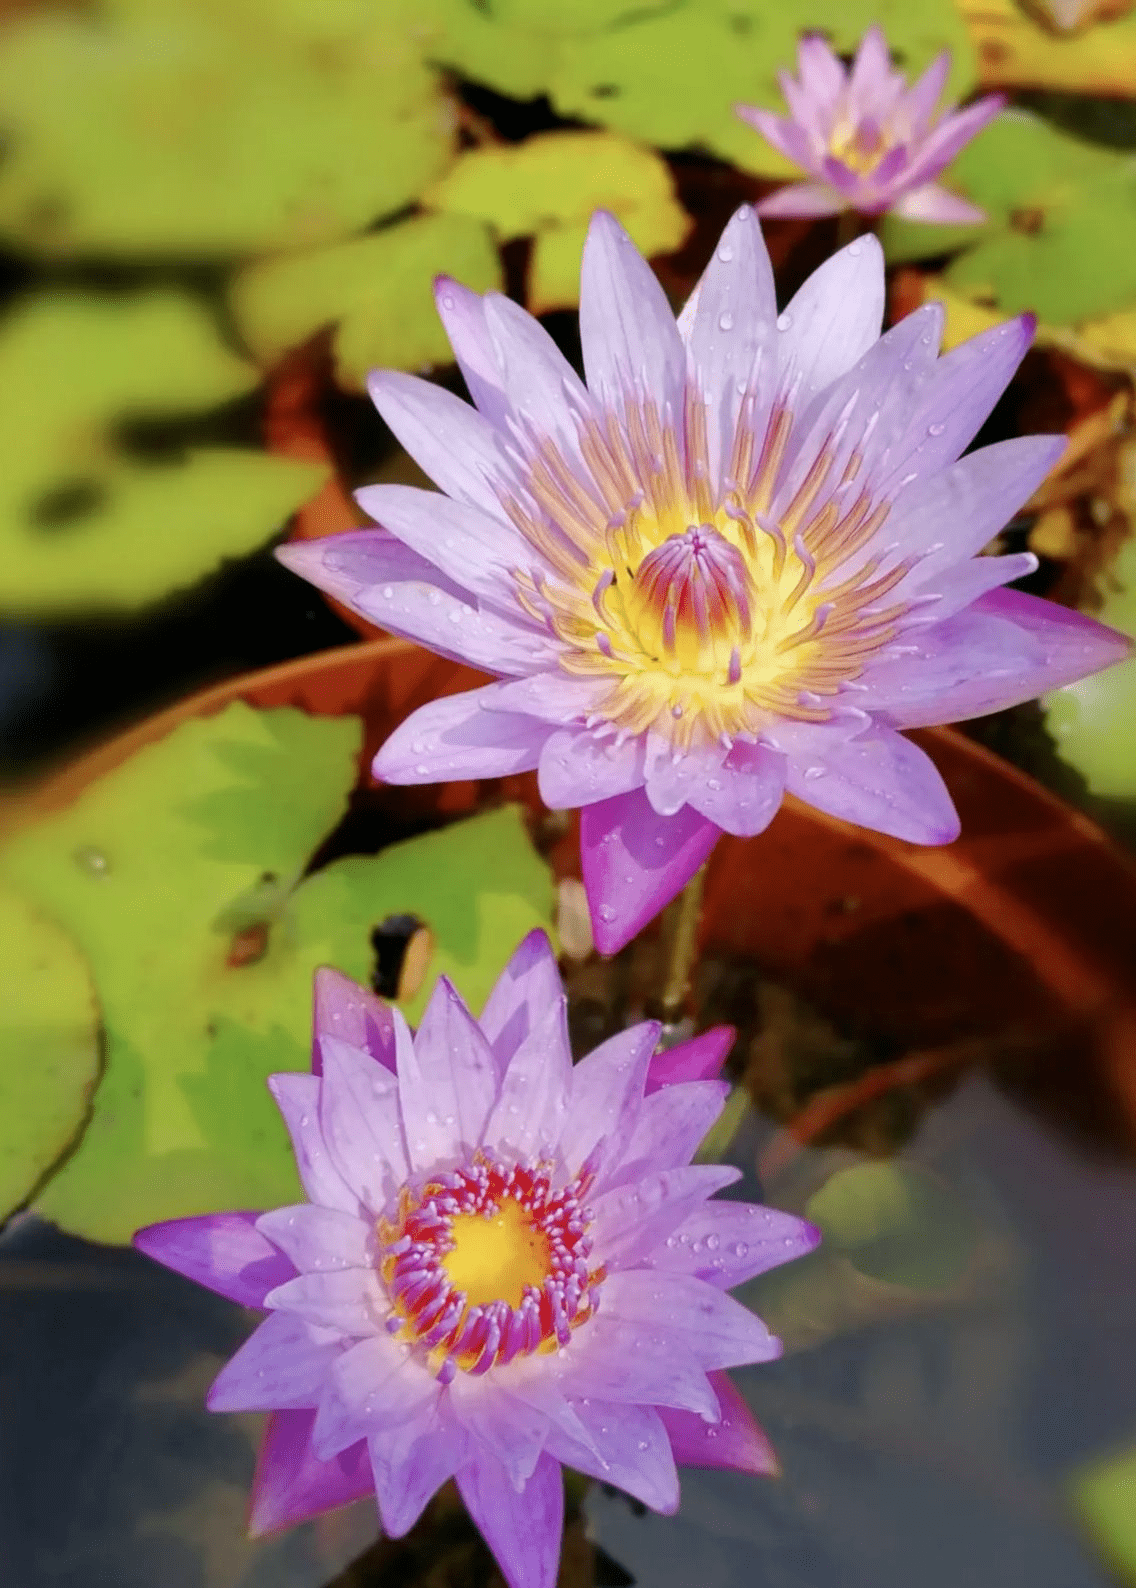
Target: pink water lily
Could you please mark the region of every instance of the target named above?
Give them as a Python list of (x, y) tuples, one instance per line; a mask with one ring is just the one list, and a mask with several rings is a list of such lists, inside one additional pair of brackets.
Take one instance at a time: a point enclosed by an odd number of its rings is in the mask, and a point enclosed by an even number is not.
[(380, 484), (358, 494), (381, 528), (280, 547), (282, 561), (377, 624), (497, 676), (497, 682), (425, 705), (394, 731), (373, 762), (376, 777), (399, 784), (536, 771), (548, 807), (581, 807), (581, 858), (597, 947), (608, 954), (627, 942), (696, 872), (722, 832), (751, 837), (769, 824), (787, 791), (826, 813), (920, 844), (947, 843), (959, 832), (954, 806), (930, 759), (898, 730), (989, 713), (1089, 673), (1128, 653), (1124, 636), (1046, 601), (998, 587), (1036, 568), (1032, 555), (977, 556), (1035, 489), (1062, 451), (1063, 437), (1011, 439), (962, 457), (1030, 346), (1032, 319), (1013, 319), (938, 357), (943, 309), (927, 304), (881, 337), (885, 275), (877, 241), (865, 236), (823, 264), (778, 316), (771, 266), (753, 209), (735, 214), (677, 322), (658, 281), (610, 214), (593, 218), (583, 258), (580, 322), (586, 385), (535, 319), (498, 293), (479, 296), (444, 278), (437, 285), (437, 305), (476, 407), (417, 377), (385, 371), (371, 377), (372, 396), (392, 431), (442, 491)]
[(621, 1487), (653, 1509), (673, 1513), (680, 1499), (676, 1462), (768, 1474), (776, 1465), (767, 1441), (723, 1369), (776, 1357), (780, 1344), (727, 1289), (813, 1248), (818, 1233), (796, 1216), (713, 1194), (741, 1177), (735, 1168), (689, 1164), (729, 1091), (715, 1076), (734, 1033), (721, 1027), (665, 1053), (655, 1053), (660, 1026), (647, 1022), (616, 1035), (573, 1067), (560, 977), (546, 937), (538, 931), (521, 943), (476, 1022), (452, 986), (440, 978), (415, 1036), (399, 1013), (330, 969), (317, 974), (313, 1074), (279, 1074), (269, 1082), (290, 1132), (307, 1202), (265, 1213), (234, 1213), (175, 1220), (139, 1231), (135, 1245), (166, 1265), (268, 1316), (211, 1386), (211, 1409), (272, 1412), (255, 1477), (251, 1527), (262, 1533), (373, 1492), (387, 1533), (404, 1535), (439, 1486), (452, 1476), (511, 1588), (553, 1588), (563, 1521), (562, 1463)]
[(799, 78), (782, 71), (778, 77), (790, 114), (785, 119), (759, 107), (740, 104), (735, 111), (813, 180), (785, 187), (758, 205), (760, 214), (772, 216), (819, 216), (852, 209), (868, 216), (891, 212), (910, 220), (951, 224), (982, 222), (986, 213), (934, 181), (955, 156), (1005, 105), (1002, 95), (987, 95), (960, 112), (936, 110), (950, 67), (950, 52), (942, 52), (910, 88), (903, 74), (892, 68), (885, 36), (877, 25), (864, 34), (852, 68), (848, 69), (820, 35), (805, 35), (798, 49)]

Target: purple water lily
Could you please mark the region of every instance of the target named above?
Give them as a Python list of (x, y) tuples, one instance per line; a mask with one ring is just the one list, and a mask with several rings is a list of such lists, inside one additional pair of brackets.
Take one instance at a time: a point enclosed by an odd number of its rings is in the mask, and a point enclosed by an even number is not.
[(799, 79), (781, 71), (779, 80), (790, 114), (786, 119), (758, 107), (737, 104), (735, 110), (771, 144), (815, 179), (785, 187), (758, 205), (760, 214), (775, 216), (819, 216), (852, 209), (868, 216), (891, 212), (910, 220), (951, 224), (982, 222), (986, 213), (933, 181), (956, 155), (1000, 110), (1005, 102), (1001, 95), (984, 96), (962, 111), (935, 111), (950, 68), (950, 52), (940, 54), (910, 89), (904, 76), (892, 68), (885, 36), (877, 25), (865, 33), (850, 71), (819, 35), (805, 35), (798, 48)]
[(580, 318), (586, 386), (537, 322), (506, 298), (439, 281), (437, 303), (476, 408), (409, 374), (376, 373), (370, 390), (389, 427), (446, 494), (387, 484), (360, 491), (360, 502), (384, 527), (281, 547), (281, 560), (379, 625), (499, 676), (499, 682), (425, 705), (395, 731), (374, 760), (375, 776), (398, 784), (496, 776), (537, 768), (542, 799), (551, 807), (581, 807), (581, 857), (598, 949), (613, 953), (686, 884), (723, 831), (749, 837), (766, 827), (787, 791), (825, 812), (921, 844), (947, 843), (959, 830), (953, 803), (929, 758), (897, 730), (982, 715), (1076, 679), (1128, 653), (1125, 637), (1049, 602), (998, 587), (1036, 568), (1032, 555), (976, 556), (1037, 487), (1063, 449), (1061, 436), (1006, 440), (960, 459), (1005, 387), (1032, 340), (1029, 316), (1000, 325), (938, 358), (942, 307), (925, 305), (881, 337), (885, 279), (879, 244), (865, 236), (824, 263), (778, 317), (771, 266), (753, 209), (735, 214), (677, 323), (659, 283), (611, 215), (594, 217), (583, 257)]
[(724, 1027), (657, 1055), (658, 1024), (646, 1023), (620, 1033), (572, 1067), (559, 973), (546, 936), (536, 931), (520, 945), (476, 1022), (445, 978), (440, 979), (414, 1037), (400, 1014), (330, 969), (317, 974), (313, 1074), (280, 1074), (269, 1081), (290, 1132), (307, 1203), (267, 1212), (180, 1218), (139, 1231), (135, 1244), (162, 1263), (268, 1316), (211, 1386), (211, 1409), (272, 1411), (255, 1479), (250, 1526), (262, 1533), (373, 1492), (387, 1533), (402, 1536), (451, 1475), (512, 1588), (553, 1588), (564, 1516), (561, 1463), (619, 1486), (664, 1514), (678, 1507), (677, 1462), (768, 1474), (776, 1465), (767, 1441), (723, 1369), (777, 1357), (780, 1344), (727, 1289), (813, 1248), (817, 1231), (792, 1215), (736, 1200), (709, 1200), (741, 1172), (688, 1162), (729, 1091), (715, 1076), (734, 1034)]

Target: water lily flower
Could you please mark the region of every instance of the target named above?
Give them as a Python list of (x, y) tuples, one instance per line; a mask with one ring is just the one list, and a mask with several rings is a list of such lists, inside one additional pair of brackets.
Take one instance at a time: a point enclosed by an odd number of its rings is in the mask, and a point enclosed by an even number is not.
[(950, 52), (942, 52), (910, 89), (903, 74), (893, 69), (883, 31), (873, 24), (865, 34), (849, 71), (820, 35), (806, 35), (799, 44), (799, 79), (781, 71), (779, 80), (790, 114), (786, 119), (758, 107), (738, 104), (735, 112), (814, 180), (785, 187), (758, 205), (760, 214), (776, 216), (820, 216), (851, 209), (870, 216), (891, 212), (909, 220), (950, 224), (982, 222), (986, 213), (933, 181), (952, 159), (1005, 105), (1003, 95), (987, 95), (961, 111), (935, 112), (950, 66)]
[(396, 729), (374, 759), (375, 776), (397, 784), (501, 776), (535, 768), (548, 807), (581, 807), (581, 860), (598, 949), (613, 953), (691, 879), (723, 831), (748, 838), (767, 826), (787, 792), (829, 814), (920, 844), (948, 843), (959, 831), (954, 806), (930, 759), (898, 730), (986, 714), (1082, 676), (1128, 653), (1128, 640), (1085, 617), (1002, 585), (1035, 569), (1032, 555), (977, 556), (1052, 468), (1065, 440), (1047, 435), (1005, 440), (962, 458), (1031, 343), (1031, 317), (1004, 322), (939, 358), (942, 306), (926, 304), (882, 336), (883, 256), (874, 237), (860, 238), (822, 265), (778, 316), (770, 262), (753, 209), (744, 206), (731, 220), (678, 323), (656, 278), (612, 216), (596, 214), (584, 249), (580, 315), (585, 385), (541, 326), (510, 300), (439, 280), (436, 301), (476, 407), (407, 373), (376, 372), (370, 390), (387, 424), (442, 492), (391, 484), (362, 489), (358, 500), (383, 527), (280, 547), (281, 560), (377, 624), (497, 676), (497, 682), (426, 704)]
[(564, 1520), (561, 1463), (616, 1485), (665, 1514), (679, 1505), (677, 1462), (767, 1474), (776, 1466), (768, 1443), (724, 1369), (777, 1357), (780, 1343), (727, 1289), (813, 1248), (818, 1232), (795, 1216), (738, 1200), (710, 1200), (741, 1171), (689, 1162), (729, 1090), (715, 1075), (734, 1033), (723, 1027), (659, 1055), (655, 1022), (622, 1031), (573, 1067), (559, 973), (546, 936), (536, 931), (519, 946), (476, 1022), (450, 983), (441, 977), (414, 1036), (399, 1013), (330, 969), (317, 973), (313, 1074), (278, 1074), (269, 1081), (290, 1133), (307, 1202), (261, 1214), (246, 1212), (174, 1220), (139, 1231), (135, 1245), (167, 1266), (268, 1315), (213, 1383), (207, 1402), (214, 1411), (270, 1410), (252, 1501), (251, 1530), (264, 1532), (374, 1492), (386, 1533), (401, 1537), (451, 1476), (512, 1588), (553, 1588)]

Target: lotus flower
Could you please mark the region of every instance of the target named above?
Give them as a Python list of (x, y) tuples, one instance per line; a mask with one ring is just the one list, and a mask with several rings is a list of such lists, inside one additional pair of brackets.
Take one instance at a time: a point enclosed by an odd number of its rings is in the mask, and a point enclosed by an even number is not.
[(1125, 637), (1051, 603), (997, 587), (1036, 568), (1032, 555), (976, 556), (1030, 495), (1063, 450), (1063, 437), (1006, 440), (960, 459), (1004, 389), (1031, 341), (1032, 319), (1010, 320), (938, 358), (942, 307), (926, 304), (883, 336), (884, 262), (874, 237), (858, 239), (819, 268), (778, 318), (772, 274), (757, 218), (748, 206), (733, 216), (678, 324), (655, 277), (610, 214), (594, 217), (584, 252), (580, 316), (586, 386), (538, 323), (506, 298), (439, 280), (436, 300), (476, 408), (410, 374), (376, 373), (370, 387), (383, 418), (445, 494), (388, 484), (361, 490), (359, 501), (384, 527), (281, 547), (280, 559), (374, 622), (499, 677), (497, 682), (424, 705), (396, 730), (374, 759), (375, 776), (398, 784), (499, 776), (537, 768), (542, 799), (551, 807), (581, 807), (581, 856), (597, 948), (613, 953), (684, 886), (723, 832), (750, 837), (769, 824), (786, 791), (827, 813), (922, 845), (956, 837), (957, 813), (930, 759), (897, 730), (985, 714), (1091, 672), (1128, 653)]
[(547, 939), (537, 931), (521, 943), (476, 1022), (452, 986), (441, 977), (414, 1037), (400, 1014), (329, 969), (317, 974), (313, 1074), (280, 1074), (269, 1081), (290, 1132), (307, 1202), (261, 1214), (236, 1213), (175, 1220), (139, 1231), (135, 1244), (162, 1263), (269, 1315), (211, 1386), (211, 1409), (272, 1411), (255, 1481), (251, 1527), (261, 1533), (374, 1491), (385, 1531), (399, 1537), (411, 1527), (436, 1489), (451, 1475), (512, 1588), (553, 1588), (563, 1523), (562, 1463), (621, 1487), (656, 1511), (674, 1512), (680, 1495), (675, 1462), (767, 1473), (775, 1464), (768, 1443), (722, 1369), (777, 1357), (780, 1347), (757, 1317), (725, 1290), (814, 1247), (816, 1230), (794, 1216), (736, 1200), (709, 1200), (741, 1172), (688, 1163), (729, 1090), (713, 1078), (734, 1034), (725, 1027), (657, 1055), (658, 1024), (644, 1023), (619, 1034), (572, 1067), (561, 983)]
[(778, 77), (791, 115), (784, 119), (756, 106), (738, 105), (735, 110), (771, 144), (815, 180), (785, 187), (758, 205), (761, 215), (815, 216), (853, 210), (869, 216), (891, 212), (909, 220), (952, 224), (984, 221), (984, 211), (937, 185), (934, 180), (954, 157), (1005, 105), (1002, 95), (986, 96), (960, 112), (935, 112), (950, 67), (949, 51), (939, 55), (910, 89), (903, 75), (892, 68), (885, 37), (878, 25), (866, 32), (849, 71), (820, 36), (805, 35), (798, 48), (799, 80), (784, 71)]

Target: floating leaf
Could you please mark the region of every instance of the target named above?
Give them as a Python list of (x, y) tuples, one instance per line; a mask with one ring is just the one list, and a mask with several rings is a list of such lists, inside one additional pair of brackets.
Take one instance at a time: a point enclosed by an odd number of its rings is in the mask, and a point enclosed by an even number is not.
[(8, 26), (0, 58), (0, 123), (6, 154), (0, 173), (0, 231), (30, 249), (47, 253), (223, 253), (302, 246), (331, 240), (405, 206), (452, 158), (453, 115), (435, 74), (425, 65), (408, 19), (396, 8), (383, 28), (331, 39), (325, 49), (244, 9), (186, 5), (129, 8), (115, 20), (42, 14)]
[[(1081, 773), (1093, 793), (1105, 797), (1131, 798), (1136, 795), (1136, 658), (1130, 659), (1051, 693), (1044, 699), (1047, 726), (1062, 758)], [(1108, 574), (1109, 588), (1103, 604), (1096, 616), (1136, 639), (1136, 540), (1128, 539)]]
[(536, 312), (578, 305), (580, 260), (588, 222), (595, 209), (604, 208), (617, 215), (646, 257), (679, 247), (691, 222), (678, 202), (669, 168), (656, 153), (617, 135), (599, 132), (566, 132), (536, 135), (520, 145), (476, 150), (462, 156), (448, 174), (422, 197), (427, 207), (488, 222), (502, 241), (535, 234), (529, 279), (529, 307)]
[(117, 433), (124, 422), (210, 407), (254, 388), (259, 375), (222, 345), (207, 314), (187, 296), (164, 292), (123, 300), (59, 294), (35, 299), (11, 316), (0, 335), (0, 388), (11, 395), (0, 439), (0, 551), (4, 564), (0, 609), (18, 613), (136, 606), (199, 579), (228, 557), (243, 555), (263, 544), (316, 488), (326, 472), (323, 468), (250, 451), (196, 448), (175, 462), (144, 461), (125, 452)]
[(501, 287), (499, 256), (486, 223), (465, 214), (419, 216), (357, 240), (303, 255), (278, 259), (248, 269), (235, 283), (232, 298), (233, 310), (250, 348), (267, 364), (326, 325), (337, 325), (334, 344), (338, 380), (348, 387), (363, 388), (368, 370), (381, 366), (415, 369), (425, 364), (449, 362), (453, 357), (432, 298), (432, 280), (438, 274), (450, 274), (477, 291)]
[(838, 1171), (809, 1199), (804, 1214), (820, 1228), (827, 1244), (843, 1253), (858, 1271), (869, 1277), (915, 1290), (948, 1288), (959, 1279), (968, 1265), (978, 1237), (974, 1221), (946, 1186), (925, 1170), (895, 1161), (861, 1163)]
[(71, 808), (18, 835), (0, 856), (0, 870), (73, 935), (88, 956), (103, 1009), (107, 1040), (106, 1070), (82, 1144), (36, 1205), (75, 1234), (121, 1241), (140, 1223), (180, 1214), (287, 1201), (297, 1192), (283, 1128), (263, 1084), (268, 1072), (306, 1067), (309, 1054), (312, 974), (324, 962), (366, 981), (372, 968), (371, 930), (390, 914), (412, 913), (431, 926), (436, 946), (425, 982), (406, 1013), (417, 1016), (438, 972), (447, 972), (477, 1008), (520, 936), (552, 915), (552, 879), (529, 845), (519, 812), (508, 807), (368, 857), (344, 857), (295, 885), (306, 861), (341, 813), (354, 776), (361, 729), (357, 719), (315, 719), (289, 709), (259, 713), (237, 703), (215, 718), (189, 721), (89, 788)]
[(1089, 1538), (1123, 1583), (1136, 1585), (1136, 1448), (1090, 1464), (1074, 1475), (1071, 1485), (1073, 1505)]
[[(1051, 88), (1067, 93), (1131, 96), (1136, 84), (1136, 18), (1131, 15), (1085, 27), (1074, 36), (1060, 34), (1034, 20), (1013, 0), (958, 0), (959, 9), (969, 28), (984, 85), (1008, 88)], [(1084, 5), (1085, 12), (1104, 11), (1108, 2), (1101, 6)]]
[(25, 1201), (38, 1182), (69, 1145), (82, 1125), (100, 1069), (99, 1012), (86, 962), (65, 934), (16, 893), (0, 886), (0, 1220)]

